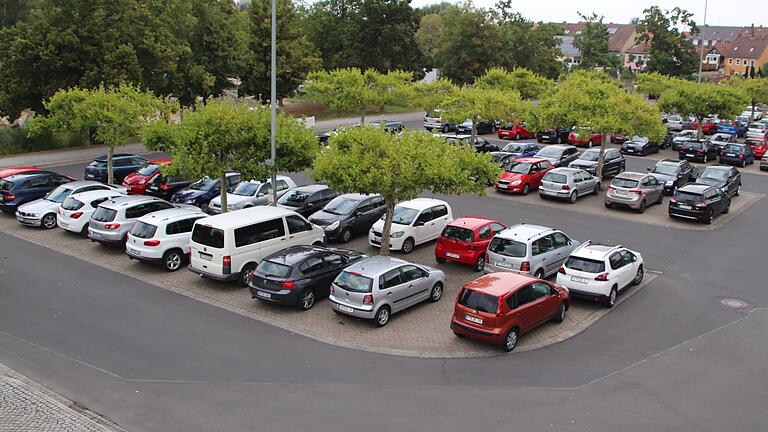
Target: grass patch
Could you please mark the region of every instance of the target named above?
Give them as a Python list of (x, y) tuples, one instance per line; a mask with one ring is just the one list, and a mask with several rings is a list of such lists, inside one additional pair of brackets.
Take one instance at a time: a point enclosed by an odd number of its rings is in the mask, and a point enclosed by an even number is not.
[(5, 156), (47, 150), (75, 147), (82, 145), (82, 138), (74, 134), (58, 134), (44, 133), (39, 136), (32, 138), (28, 137), (26, 128), (15, 126), (0, 128), (0, 156)]

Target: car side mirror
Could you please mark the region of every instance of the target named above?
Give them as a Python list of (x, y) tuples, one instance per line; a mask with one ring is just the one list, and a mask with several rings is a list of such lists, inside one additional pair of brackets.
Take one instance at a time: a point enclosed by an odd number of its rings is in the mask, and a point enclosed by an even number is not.
[(647, 167), (646, 170), (649, 172), (651, 172), (652, 168), (651, 167)]
[(414, 223), (414, 227), (423, 226), (426, 224), (422, 221), (417, 221)]

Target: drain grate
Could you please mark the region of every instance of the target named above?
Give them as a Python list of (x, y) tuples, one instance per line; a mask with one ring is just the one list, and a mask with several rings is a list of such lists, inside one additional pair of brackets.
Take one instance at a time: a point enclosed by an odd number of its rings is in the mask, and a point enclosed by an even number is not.
[(748, 309), (752, 306), (750, 303), (743, 300), (732, 298), (726, 298), (721, 300), (721, 304), (727, 307), (734, 309), (740, 309), (738, 310)]

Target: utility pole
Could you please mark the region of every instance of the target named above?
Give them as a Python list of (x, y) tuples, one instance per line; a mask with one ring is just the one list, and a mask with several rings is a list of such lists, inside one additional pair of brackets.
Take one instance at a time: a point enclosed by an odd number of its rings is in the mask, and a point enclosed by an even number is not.
[(706, 26), (707, 10), (708, 4), (708, 0), (705, 0), (704, 17), (703, 26), (700, 32), (700, 43), (699, 43), (701, 50), (699, 67), (698, 78), (698, 82), (701, 83), (702, 79), (702, 73), (704, 57), (704, 35), (703, 30)]
[(271, 163), (272, 173), (271, 178), (272, 200), (272, 205), (277, 207), (277, 193), (276, 150), (277, 109), (276, 72), (276, 18), (277, 0), (271, 0), (271, 95), (270, 99), (271, 109)]

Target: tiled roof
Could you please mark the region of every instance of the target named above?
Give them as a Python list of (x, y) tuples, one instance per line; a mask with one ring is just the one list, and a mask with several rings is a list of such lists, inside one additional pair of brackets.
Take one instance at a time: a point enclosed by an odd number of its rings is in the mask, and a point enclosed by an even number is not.
[(688, 32), (684, 33), (687, 39), (697, 39), (702, 38), (706, 40), (711, 40), (726, 41), (730, 42), (736, 39), (740, 34), (744, 28), (736, 26), (711, 26), (708, 25), (699, 27), (699, 33), (693, 34), (693, 35)]
[[(609, 32), (609, 51), (614, 52), (621, 52), (626, 44), (635, 36), (636, 25), (632, 24), (624, 24), (604, 23)], [(577, 23), (555, 23), (559, 26), (564, 29), (566, 36), (576, 36), (583, 28), (585, 23), (581, 22)]]
[(571, 57), (576, 57), (581, 55), (580, 50), (573, 45), (574, 40), (574, 36), (555, 36), (559, 41), (558, 47), (564, 56)]
[(768, 48), (768, 29), (758, 28), (745, 28), (741, 35), (722, 51), (726, 57), (753, 59), (759, 59)]

